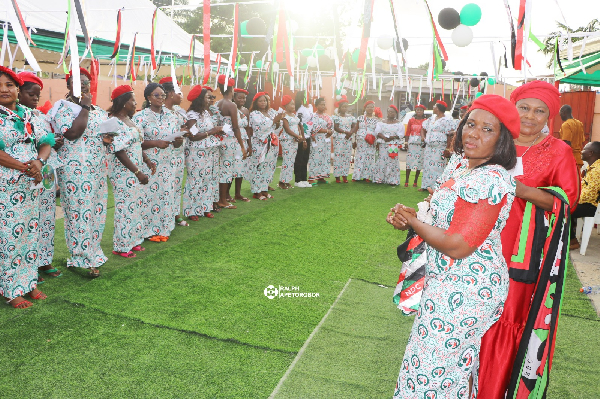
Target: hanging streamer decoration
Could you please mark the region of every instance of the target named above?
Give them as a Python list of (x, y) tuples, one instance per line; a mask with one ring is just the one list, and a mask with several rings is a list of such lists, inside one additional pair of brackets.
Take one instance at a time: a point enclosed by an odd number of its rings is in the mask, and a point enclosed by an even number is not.
[(427, 0), (424, 0), (426, 6), (429, 14), (433, 35), (432, 57), (431, 64), (429, 69), (428, 78), (428, 84), (435, 78), (437, 80), (439, 73), (443, 71), (442, 60), (442, 56), (445, 61), (448, 61), (448, 57), (446, 51), (440, 38), (434, 20), (433, 16), (431, 13)]
[(110, 59), (115, 59), (115, 63), (118, 63), (119, 59), (119, 52), (121, 41), (122, 19), (122, 9), (118, 9), (117, 20), (117, 30), (115, 42), (112, 55), (111, 55)]
[(505, 8), (506, 9), (509, 22), (511, 31), (511, 58), (512, 64), (515, 69), (516, 64), (515, 63), (515, 53), (516, 49), (517, 41), (514, 24), (512, 15), (508, 2), (508, 0), (504, 0)]
[[(196, 35), (192, 34), (190, 44), (188, 60), (187, 65), (187, 73), (193, 81), (193, 79), (195, 76), (195, 66), (194, 62), (195, 46), (195, 36)], [(184, 84), (183, 81), (183, 76), (182, 79), (182, 85)], [(190, 64), (191, 66), (191, 74), (190, 71)]]
[(156, 57), (155, 52), (155, 40), (156, 28), (157, 16), (158, 8), (156, 8), (153, 14), (152, 21), (151, 45), (151, 61), (152, 69), (153, 71), (157, 69)]
[[(31, 39), (28, 31), (25, 25), (16, 1), (14, 0), (12, 2), (13, 8), (9, 7), (8, 12), (9, 22), (10, 22), (14, 33), (18, 43), (18, 47), (20, 47), (25, 57), (31, 66), (36, 71), (42, 71), (38, 64), (29, 47), (27, 40), (27, 38), (35, 45)], [(15, 56), (10, 56), (13, 61)], [(15, 53), (16, 55), (16, 48)]]
[(27, 40), (35, 46), (37, 46), (33, 40), (32, 40), (25, 23), (17, 3), (16, 0), (11, 0), (14, 12), (17, 18), (16, 19), (17, 24), (13, 24), (12, 20), (11, 23), (12, 27), (13, 25), (13, 32), (18, 24), (25, 36)]
[[(239, 5), (240, 4), (236, 3), (234, 9), (234, 13), (233, 17), (234, 25), (233, 23), (234, 28), (232, 46), (227, 69), (227, 74), (226, 72), (227, 77), (234, 76), (236, 68), (235, 69), (235, 64), (237, 57), (237, 53), (239, 33)], [(225, 89), (227, 89), (227, 78), (225, 81)]]
[(136, 81), (136, 77), (135, 58), (135, 50), (136, 44), (137, 32), (135, 32), (131, 51), (131, 56), (130, 61), (131, 59), (130, 68), (130, 79), (133, 83), (134, 82)]
[(210, 77), (211, 70), (210, 65), (210, 4), (210, 0), (204, 0), (203, 5), (203, 30), (204, 52), (204, 73), (203, 84), (206, 85)]
[[(86, 48), (87, 49), (91, 49), (91, 43), (84, 17), (83, 10), (80, 0), (74, 0), (74, 3), (77, 14), (79, 20), (80, 26), (84, 36), (84, 41)], [(92, 58), (93, 60), (93, 56), (92, 54)]]
[(358, 59), (357, 64), (357, 69), (364, 69), (367, 55), (367, 51), (370, 34), (372, 15), (374, 0), (365, 0), (364, 6), (363, 21), (363, 29), (362, 34), (361, 45)]
[(555, 54), (556, 60), (560, 69), (563, 73), (564, 74), (565, 72), (562, 65), (559, 54), (559, 42), (558, 37), (556, 37), (555, 46)]
[(519, 11), (517, 22), (517, 30), (516, 43), (514, 55), (514, 62), (513, 66), (515, 70), (522, 70), (523, 54), (523, 36), (524, 36), (523, 32), (525, 27), (526, 13), (526, 6), (527, 0), (520, 0)]

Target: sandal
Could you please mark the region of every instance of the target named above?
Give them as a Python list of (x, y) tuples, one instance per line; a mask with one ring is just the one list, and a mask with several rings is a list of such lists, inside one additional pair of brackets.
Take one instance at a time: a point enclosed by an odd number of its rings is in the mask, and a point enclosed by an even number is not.
[(404, 187), (409, 187), (409, 183), (407, 182), (405, 182)]
[(43, 293), (44, 292), (38, 290), (38, 292), (36, 296), (31, 295), (31, 291), (28, 295), (33, 299), (36, 300), (43, 300), (47, 298), (47, 295)]
[(161, 238), (160, 237), (162, 236), (155, 235), (150, 237), (149, 236), (148, 240), (154, 242), (162, 242)]
[[(55, 268), (47, 269), (42, 269), (42, 271), (46, 274), (50, 275), (57, 278), (61, 276), (62, 276), (62, 272), (56, 268), (54, 267)], [(56, 273), (58, 273), (58, 275), (53, 275)]]
[(157, 236), (160, 238), (161, 242), (165, 242), (169, 240), (170, 237), (166, 236)]
[(267, 200), (267, 197), (264, 196), (259, 194), (253, 194), (253, 198), (260, 200)]
[(145, 251), (145, 248), (139, 245), (135, 246), (130, 250), (135, 251)]
[(235, 205), (231, 204), (228, 205), (224, 207), (221, 208), (223, 209), (237, 209), (237, 207)]
[(185, 226), (186, 227), (190, 225), (180, 216), (176, 218), (176, 223), (181, 226)]
[(43, 278), (39, 276), (39, 273), (38, 275), (38, 279), (37, 284), (39, 285), (44, 283), (46, 281)]
[(14, 308), (19, 309), (24, 309), (29, 307), (33, 305), (33, 303), (21, 297), (23, 300), (16, 303), (12, 303), (13, 300), (15, 299), (5, 302), (10, 305)]
[(366, 184), (367, 183), (371, 183), (372, 181), (369, 179), (365, 179)]
[[(99, 270), (96, 269), (94, 272), (94, 270), (90, 270), (88, 273), (89, 276), (93, 278), (96, 278), (100, 276), (100, 274)], [(131, 252), (132, 251), (128, 252), (131, 253)], [(134, 256), (135, 258), (135, 253)]]
[(275, 191), (275, 189), (269, 186), (268, 187), (268, 191)]
[[(214, 215), (213, 214), (209, 212), (205, 212), (204, 217), (209, 218), (214, 218)], [(198, 219), (197, 215), (196, 217), (196, 219), (197, 217), (196, 222)]]
[(240, 200), (244, 202), (251, 202), (251, 200), (245, 197), (241, 197), (243, 198), (237, 198)]
[(121, 256), (127, 258), (135, 258), (137, 255), (130, 251), (128, 252), (121, 252), (113, 251), (111, 252), (115, 255)]
[(199, 216), (195, 215), (191, 215), (193, 216), (189, 216), (189, 219), (192, 221), (199, 221)]
[(267, 194), (266, 198), (269, 199), (275, 198), (272, 196), (273, 195), (268, 194)]
[(417, 182), (413, 183), (413, 187), (417, 187), (417, 183), (415, 183)]
[(227, 202), (231, 203), (235, 203), (237, 201), (233, 198), (229, 197), (228, 199), (227, 197)]

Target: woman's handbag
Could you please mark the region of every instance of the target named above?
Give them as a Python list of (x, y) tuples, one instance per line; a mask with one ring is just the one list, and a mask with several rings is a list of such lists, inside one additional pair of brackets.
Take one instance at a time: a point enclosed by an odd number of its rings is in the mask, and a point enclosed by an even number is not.
[(397, 247), (397, 254), (399, 259), (403, 262), (398, 282), (393, 297), (394, 302), (404, 315), (414, 315), (418, 310), (423, 290), (426, 272), (427, 255), (426, 250), (426, 243), (411, 229), (409, 228), (406, 241)]

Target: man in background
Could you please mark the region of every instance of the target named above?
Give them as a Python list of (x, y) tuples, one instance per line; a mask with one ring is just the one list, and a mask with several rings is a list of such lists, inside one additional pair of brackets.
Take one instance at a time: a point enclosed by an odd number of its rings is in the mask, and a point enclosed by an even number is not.
[(582, 122), (573, 118), (571, 105), (563, 105), (560, 109), (559, 113), (563, 123), (560, 129), (560, 139), (564, 141), (571, 146), (573, 154), (575, 158), (579, 173), (583, 164), (582, 158), (581, 154), (584, 140), (584, 130)]
[(584, 161), (588, 164), (588, 168), (584, 173), (581, 185), (579, 204), (571, 216), (571, 240), (570, 249), (572, 250), (580, 247), (579, 241), (575, 238), (576, 224), (578, 218), (592, 217), (595, 215), (600, 197), (600, 141), (589, 142), (584, 148), (581, 155)]

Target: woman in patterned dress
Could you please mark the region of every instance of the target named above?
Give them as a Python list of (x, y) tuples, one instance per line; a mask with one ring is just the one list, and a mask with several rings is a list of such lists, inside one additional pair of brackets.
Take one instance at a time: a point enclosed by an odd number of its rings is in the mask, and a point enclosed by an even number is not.
[(253, 198), (264, 200), (274, 197), (268, 193), (269, 185), (273, 178), (279, 149), (277, 136), (275, 132), (280, 126), (284, 113), (277, 114), (274, 110), (270, 108), (270, 102), (265, 92), (259, 92), (254, 97), (250, 111), (249, 124), (252, 141), (253, 154), (251, 160), (251, 177), (250, 181)]
[(37, 184), (42, 180), (41, 169), (50, 155), (50, 146), (54, 144), (54, 136), (32, 124), (32, 115), (29, 108), (19, 105), (18, 100), (19, 86), (23, 85), (22, 81), (12, 70), (0, 66), (0, 249), (0, 294), (15, 308), (27, 308), (33, 304), (23, 297), (27, 292), (32, 299), (46, 299), (46, 295), (37, 288), (38, 273), (39, 207), (40, 189), (31, 189), (32, 183)]
[[(53, 277), (59, 277), (62, 273), (52, 265), (54, 253), (55, 220), (56, 208), (56, 188), (53, 184), (50, 189), (42, 188), (39, 196), (40, 202), (39, 232), (40, 234), (38, 244), (38, 269), (39, 273), (44, 273)], [(32, 114), (32, 122), (36, 128), (51, 134), (52, 130), (46, 115), (37, 109), (41, 92), (43, 88), (43, 81), (31, 72), (21, 72), (17, 75), (24, 82), (19, 91), (19, 103), (24, 106), (30, 109)], [(54, 148), (53, 147), (46, 163), (56, 170), (60, 165)], [(44, 281), (42, 277), (38, 277), (38, 285)], [(55, 142), (55, 146), (62, 144), (62, 138), (60, 144)]]
[(248, 156), (244, 159), (242, 156), (241, 147), (237, 141), (235, 141), (235, 154), (233, 170), (233, 177), (235, 180), (235, 194), (233, 199), (229, 193), (231, 189), (231, 184), (228, 185), (228, 202), (235, 202), (239, 200), (246, 202), (252, 201), (241, 194), (241, 187), (244, 178), (248, 179), (248, 166), (249, 158), (252, 152), (251, 140), (248, 135), (248, 126), (249, 110), (244, 105), (249, 92), (243, 89), (235, 88), (233, 100), (237, 107), (238, 111), (238, 126), (240, 130), (241, 136), (246, 146)]
[(433, 188), (437, 180), (442, 173), (447, 163), (444, 153), (450, 143), (450, 137), (451, 133), (454, 129), (454, 124), (453, 120), (445, 115), (447, 104), (442, 101), (437, 101), (433, 109), (433, 116), (426, 120), (423, 124), (422, 135), (422, 140), (426, 143), (423, 158), (423, 174), (420, 191), (424, 191), (428, 188)]
[[(142, 130), (143, 136), (142, 148), (156, 167), (156, 173), (149, 176), (148, 186), (143, 191), (145, 198), (144, 213), (142, 217), (144, 224), (144, 237), (153, 242), (167, 242), (175, 225), (173, 215), (174, 201), (175, 201), (173, 184), (175, 171), (171, 163), (173, 156), (173, 150), (171, 146), (171, 142), (163, 139), (181, 129), (171, 115), (163, 107), (166, 95), (161, 84), (151, 83), (144, 89), (145, 107), (133, 116), (132, 122)], [(179, 138), (173, 142), (173, 146), (181, 147), (183, 139)]]
[(517, 110), (509, 101), (499, 96), (483, 96), (478, 98), (458, 130), (453, 149), (455, 153), (445, 173), (445, 182), (431, 197), (432, 225), (419, 221), (413, 209), (398, 204), (388, 216), (388, 222), (401, 229), (412, 228), (427, 244), (426, 277), (422, 297), (405, 352), (393, 398), (477, 398), (477, 375), (474, 370), (478, 360), (482, 336), (500, 318), (508, 291), (508, 269), (502, 253), (500, 234), (505, 225), (515, 194), (515, 182), (507, 171), (516, 165), (516, 150), (512, 139), (519, 135), (519, 122)]
[(422, 145), (421, 131), (426, 118), (424, 112), (426, 108), (423, 104), (418, 104), (415, 108), (415, 112), (414, 117), (409, 120), (407, 125), (405, 139), (408, 149), (407, 153), (405, 187), (408, 187), (410, 175), (412, 170), (415, 170), (415, 176), (413, 184), (413, 187), (417, 187), (418, 178), (423, 167), (423, 153), (424, 151)]
[(225, 89), (226, 75), (220, 75), (217, 81), (217, 85), (223, 97), (217, 104), (217, 107), (221, 116), (221, 123), (224, 127), (223, 131), (227, 132), (223, 137), (220, 148), (220, 166), (219, 189), (219, 197), (218, 206), (225, 209), (236, 209), (236, 206), (228, 202), (229, 188), (234, 178), (234, 171), (236, 154), (236, 150), (239, 149), (241, 158), (245, 160), (247, 156), (245, 145), (238, 123), (238, 107), (233, 101), (235, 80), (232, 78), (227, 78), (227, 89)]
[(399, 148), (401, 144), (400, 138), (404, 136), (404, 126), (402, 122), (397, 119), (398, 113), (398, 108), (394, 105), (390, 105), (387, 110), (387, 119), (382, 121), (377, 124), (375, 131), (377, 139), (379, 156), (378, 157), (374, 175), (374, 183), (382, 183), (397, 186), (400, 181), (400, 169), (398, 157)]
[(113, 254), (128, 258), (133, 258), (137, 255), (132, 251), (142, 251), (146, 249), (140, 245), (144, 242), (145, 229), (143, 217), (145, 213), (146, 199), (144, 192), (149, 181), (149, 177), (142, 171), (144, 164), (150, 169), (152, 175), (156, 175), (156, 167), (142, 150), (143, 134), (142, 127), (135, 124), (131, 118), (135, 115), (136, 105), (135, 97), (131, 86), (123, 85), (114, 89), (111, 96), (113, 104), (108, 111), (112, 116), (117, 118), (119, 125), (118, 135), (107, 150), (115, 155), (111, 161), (110, 179), (113, 189), (115, 208), (114, 217)]
[(312, 183), (316, 180), (320, 183), (329, 183), (324, 179), (330, 177), (331, 155), (331, 140), (330, 138), (333, 133), (333, 122), (330, 116), (325, 113), (326, 107), (325, 98), (320, 98), (315, 101), (315, 106), (317, 110), (313, 115), (313, 124), (311, 132), (312, 146), (309, 157), (309, 182)]
[(356, 139), (357, 147), (355, 156), (354, 169), (352, 179), (358, 181), (363, 179), (367, 182), (371, 182), (373, 178), (373, 173), (376, 163), (375, 158), (377, 149), (375, 141), (371, 143), (365, 140), (366, 136), (370, 134), (375, 138), (375, 129), (380, 119), (374, 114), (375, 106), (373, 101), (367, 101), (364, 106), (364, 114), (357, 119), (357, 124), (358, 128), (356, 134)]
[(345, 97), (338, 101), (338, 114), (333, 116), (335, 134), (333, 135), (334, 157), (333, 163), (334, 169), (334, 176), (337, 183), (341, 183), (340, 176), (344, 183), (348, 183), (347, 176), (349, 172), (352, 156), (352, 137), (357, 130), (356, 118), (352, 115), (347, 113), (348, 105), (348, 101)]
[(279, 187), (283, 189), (288, 189), (292, 187), (290, 183), (293, 177), (294, 165), (298, 148), (297, 143), (301, 143), (305, 142), (303, 129), (300, 123), (300, 119), (296, 116), (295, 109), (295, 103), (291, 96), (286, 95), (282, 97), (281, 105), (285, 111), (285, 115), (283, 121), (283, 128), (280, 137), (283, 158), (280, 175)]
[(67, 266), (88, 269), (90, 277), (99, 277), (98, 268), (106, 262), (107, 258), (104, 254), (100, 245), (105, 226), (107, 206), (107, 181), (108, 167), (105, 147), (113, 140), (108, 136), (99, 134), (99, 125), (108, 119), (106, 111), (93, 105), (90, 90), (91, 74), (81, 67), (81, 98), (74, 97), (73, 92), (71, 73), (66, 76), (69, 93), (67, 99), (56, 102), (50, 112), (55, 136), (64, 138), (64, 143), (57, 152), (59, 160), (63, 166), (58, 171), (62, 206), (64, 213), (65, 236), (70, 255), (67, 261)]
[(222, 133), (222, 126), (216, 126), (208, 110), (208, 99), (209, 91), (198, 85), (192, 88), (187, 97), (191, 104), (187, 114), (188, 121), (186, 124), (191, 133), (186, 134), (188, 140), (185, 151), (186, 165), (186, 182), (183, 197), (183, 209), (184, 215), (193, 221), (198, 221), (200, 217), (215, 218), (212, 213), (214, 202), (215, 191), (218, 190), (219, 150), (220, 140), (217, 135)]
[[(185, 166), (185, 157), (184, 153), (185, 147), (185, 138), (181, 138), (182, 143), (178, 148), (173, 144), (172, 152), (171, 165), (173, 169), (173, 177), (172, 182), (174, 187), (173, 192), (174, 197), (172, 214), (175, 215), (175, 221), (178, 225), (185, 226), (189, 225), (181, 216), (182, 189), (183, 177)], [(180, 130), (187, 122), (186, 113), (180, 106), (182, 99), (181, 91), (175, 93), (175, 88), (172, 82), (172, 77), (165, 77), (158, 82), (162, 85), (166, 95), (164, 109), (174, 121), (170, 124), (174, 129), (173, 133)]]

